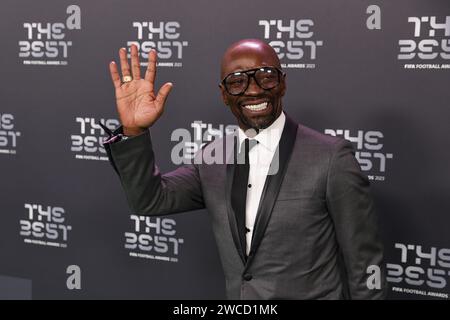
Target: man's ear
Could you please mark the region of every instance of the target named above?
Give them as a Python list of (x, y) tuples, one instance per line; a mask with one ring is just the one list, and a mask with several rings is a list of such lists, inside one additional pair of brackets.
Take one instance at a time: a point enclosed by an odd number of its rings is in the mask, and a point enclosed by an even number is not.
[(219, 84), (219, 89), (220, 87), (222, 99), (225, 105), (229, 105), (227, 93), (223, 85), (224, 84)]

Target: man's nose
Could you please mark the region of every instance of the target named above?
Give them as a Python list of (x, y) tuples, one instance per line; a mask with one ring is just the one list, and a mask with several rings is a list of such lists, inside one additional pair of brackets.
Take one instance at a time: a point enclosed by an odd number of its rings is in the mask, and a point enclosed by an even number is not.
[(257, 83), (254, 77), (249, 77), (249, 84), (246, 91), (245, 90), (244, 94), (249, 95), (256, 95), (260, 94), (263, 90)]

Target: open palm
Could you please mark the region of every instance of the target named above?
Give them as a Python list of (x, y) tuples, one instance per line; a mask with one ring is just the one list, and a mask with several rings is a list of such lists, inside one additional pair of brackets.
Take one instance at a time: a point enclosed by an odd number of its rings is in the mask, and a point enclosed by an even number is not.
[(141, 78), (140, 71), (140, 64), (138, 56), (138, 50), (136, 45), (131, 45), (131, 72), (128, 62), (126, 48), (119, 49), (120, 65), (123, 78), (132, 75), (132, 80), (128, 82), (122, 83), (115, 61), (110, 63), (110, 70), (111, 76), (115, 89), (117, 108), (120, 120), (123, 126), (124, 134), (129, 135), (136, 135), (142, 132), (156, 122), (163, 112), (166, 99), (173, 86), (170, 82), (163, 85), (155, 96), (154, 86), (156, 71), (156, 50), (149, 51), (148, 65), (144, 78)]

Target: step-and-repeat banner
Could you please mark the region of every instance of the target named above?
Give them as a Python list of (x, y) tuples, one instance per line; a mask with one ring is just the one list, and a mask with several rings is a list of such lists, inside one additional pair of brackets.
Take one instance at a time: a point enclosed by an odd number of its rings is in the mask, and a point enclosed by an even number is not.
[(225, 299), (223, 274), (207, 210), (160, 217), (142, 217), (131, 214), (118, 178), (109, 163), (101, 143), (107, 134), (97, 124), (100, 119), (111, 129), (119, 125), (108, 65), (111, 60), (118, 60), (118, 49), (136, 43), (140, 49), (140, 59), (145, 62), (151, 47), (158, 50), (158, 85), (170, 80), (174, 85), (163, 116), (151, 130), (159, 166), (164, 172), (190, 159), (202, 145), (235, 129), (236, 123), (230, 111), (223, 105), (218, 87), (221, 55), (230, 44), (243, 38), (260, 38), (270, 43), (278, 53), (287, 76), (287, 93), (284, 101), (285, 111), (297, 121), (327, 134), (343, 137), (353, 142), (361, 168), (369, 176), (378, 210), (385, 247), (390, 299), (449, 299), (450, 291), (450, 125), (450, 2), (446, 0), (256, 1), (157, 0), (38, 1), (2, 1), (0, 20), (0, 298), (40, 299), (55, 298), (69, 299), (120, 298), (157, 299)]

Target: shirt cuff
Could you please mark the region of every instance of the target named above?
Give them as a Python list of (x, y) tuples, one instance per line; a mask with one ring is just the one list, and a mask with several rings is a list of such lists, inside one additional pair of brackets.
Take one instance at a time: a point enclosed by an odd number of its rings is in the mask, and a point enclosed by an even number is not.
[(123, 127), (121, 126), (112, 131), (105, 125), (100, 121), (98, 123), (108, 135), (108, 137), (103, 141), (102, 145), (116, 143), (120, 141), (128, 139), (129, 137), (123, 134)]

